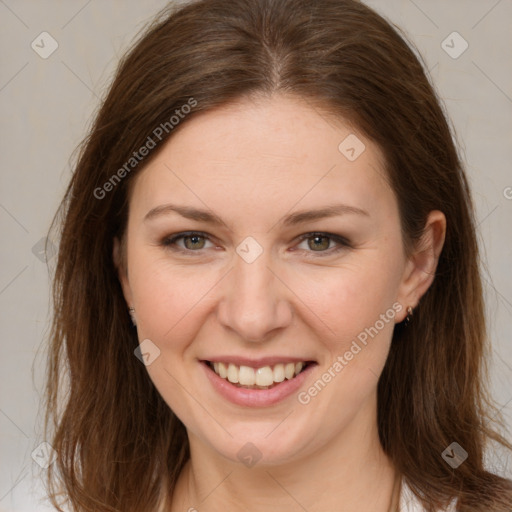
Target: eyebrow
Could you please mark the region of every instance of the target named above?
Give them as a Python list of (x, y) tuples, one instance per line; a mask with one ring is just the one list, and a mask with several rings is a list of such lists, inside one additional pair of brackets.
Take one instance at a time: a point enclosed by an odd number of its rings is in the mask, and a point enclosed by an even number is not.
[[(367, 211), (357, 207), (343, 204), (333, 204), (314, 210), (303, 210), (287, 215), (278, 222), (285, 226), (293, 226), (310, 221), (331, 217), (349, 214), (371, 217)], [(161, 216), (176, 213), (190, 220), (205, 222), (216, 226), (226, 225), (222, 219), (211, 211), (199, 209), (194, 207), (171, 204), (164, 204), (151, 209), (144, 217), (145, 222)]]

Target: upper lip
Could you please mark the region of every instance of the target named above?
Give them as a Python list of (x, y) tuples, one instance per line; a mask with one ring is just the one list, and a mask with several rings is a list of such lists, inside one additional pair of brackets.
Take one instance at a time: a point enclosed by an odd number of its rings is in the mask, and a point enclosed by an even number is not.
[(277, 364), (281, 364), (303, 362), (315, 362), (311, 358), (307, 358), (280, 356), (270, 356), (258, 358), (252, 358), (240, 356), (227, 355), (225, 356), (215, 356), (203, 358), (202, 361), (229, 363), (239, 366), (246, 366), (256, 368), (261, 368), (267, 366), (274, 366)]

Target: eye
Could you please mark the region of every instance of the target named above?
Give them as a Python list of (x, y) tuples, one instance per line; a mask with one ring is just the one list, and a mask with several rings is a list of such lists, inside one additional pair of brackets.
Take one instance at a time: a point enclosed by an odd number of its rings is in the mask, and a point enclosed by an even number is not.
[[(183, 233), (179, 233), (165, 238), (161, 243), (165, 247), (175, 250), (185, 252), (197, 252), (197, 251), (205, 248), (205, 244), (208, 242), (212, 243), (209, 237), (205, 233), (199, 232), (187, 232)], [(178, 241), (183, 241), (183, 245), (179, 245)]]
[[(300, 244), (291, 250), (301, 249), (309, 253), (318, 253), (314, 256), (328, 256), (350, 247), (348, 240), (338, 235), (322, 232), (315, 232), (313, 233), (306, 233), (299, 238)], [(215, 247), (208, 234), (201, 232), (183, 232), (168, 236), (161, 241), (162, 246), (171, 250), (188, 254), (196, 252), (200, 254), (200, 250)], [(304, 243), (307, 247), (299, 247)], [(210, 247), (205, 244), (211, 243)]]
[[(329, 255), (350, 247), (348, 240), (338, 235), (321, 232), (316, 232), (314, 233), (309, 233), (305, 234), (300, 237), (301, 243), (297, 248), (315, 253), (322, 253), (318, 255), (328, 254)], [(306, 244), (306, 248), (299, 246), (305, 243)]]

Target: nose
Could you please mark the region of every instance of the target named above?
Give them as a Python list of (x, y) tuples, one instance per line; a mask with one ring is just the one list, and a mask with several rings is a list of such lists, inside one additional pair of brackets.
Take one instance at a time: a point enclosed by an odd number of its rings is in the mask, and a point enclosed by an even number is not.
[(292, 305), (289, 299), (290, 293), (288, 289), (278, 276), (278, 272), (271, 270), (269, 260), (265, 252), (250, 264), (240, 257), (235, 256), (234, 268), (228, 275), (223, 288), (223, 296), (219, 303), (217, 315), (220, 323), (226, 328), (235, 332), (243, 340), (253, 342), (261, 342), (269, 339), (279, 331), (291, 324), (293, 313)]

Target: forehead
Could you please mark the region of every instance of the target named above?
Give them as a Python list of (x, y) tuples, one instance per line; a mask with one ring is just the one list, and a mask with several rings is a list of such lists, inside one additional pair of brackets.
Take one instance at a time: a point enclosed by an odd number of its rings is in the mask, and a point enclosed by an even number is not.
[(178, 200), (201, 207), (224, 210), (262, 212), (288, 211), (296, 205), (301, 208), (342, 201), (375, 211), (387, 203), (394, 202), (394, 196), (387, 182), (382, 153), (379, 148), (348, 123), (340, 119), (335, 122), (305, 101), (285, 96), (255, 100), (246, 99), (198, 114), (184, 125), (166, 142), (153, 162), (136, 177), (132, 199), (136, 206), (146, 210), (159, 204)]

